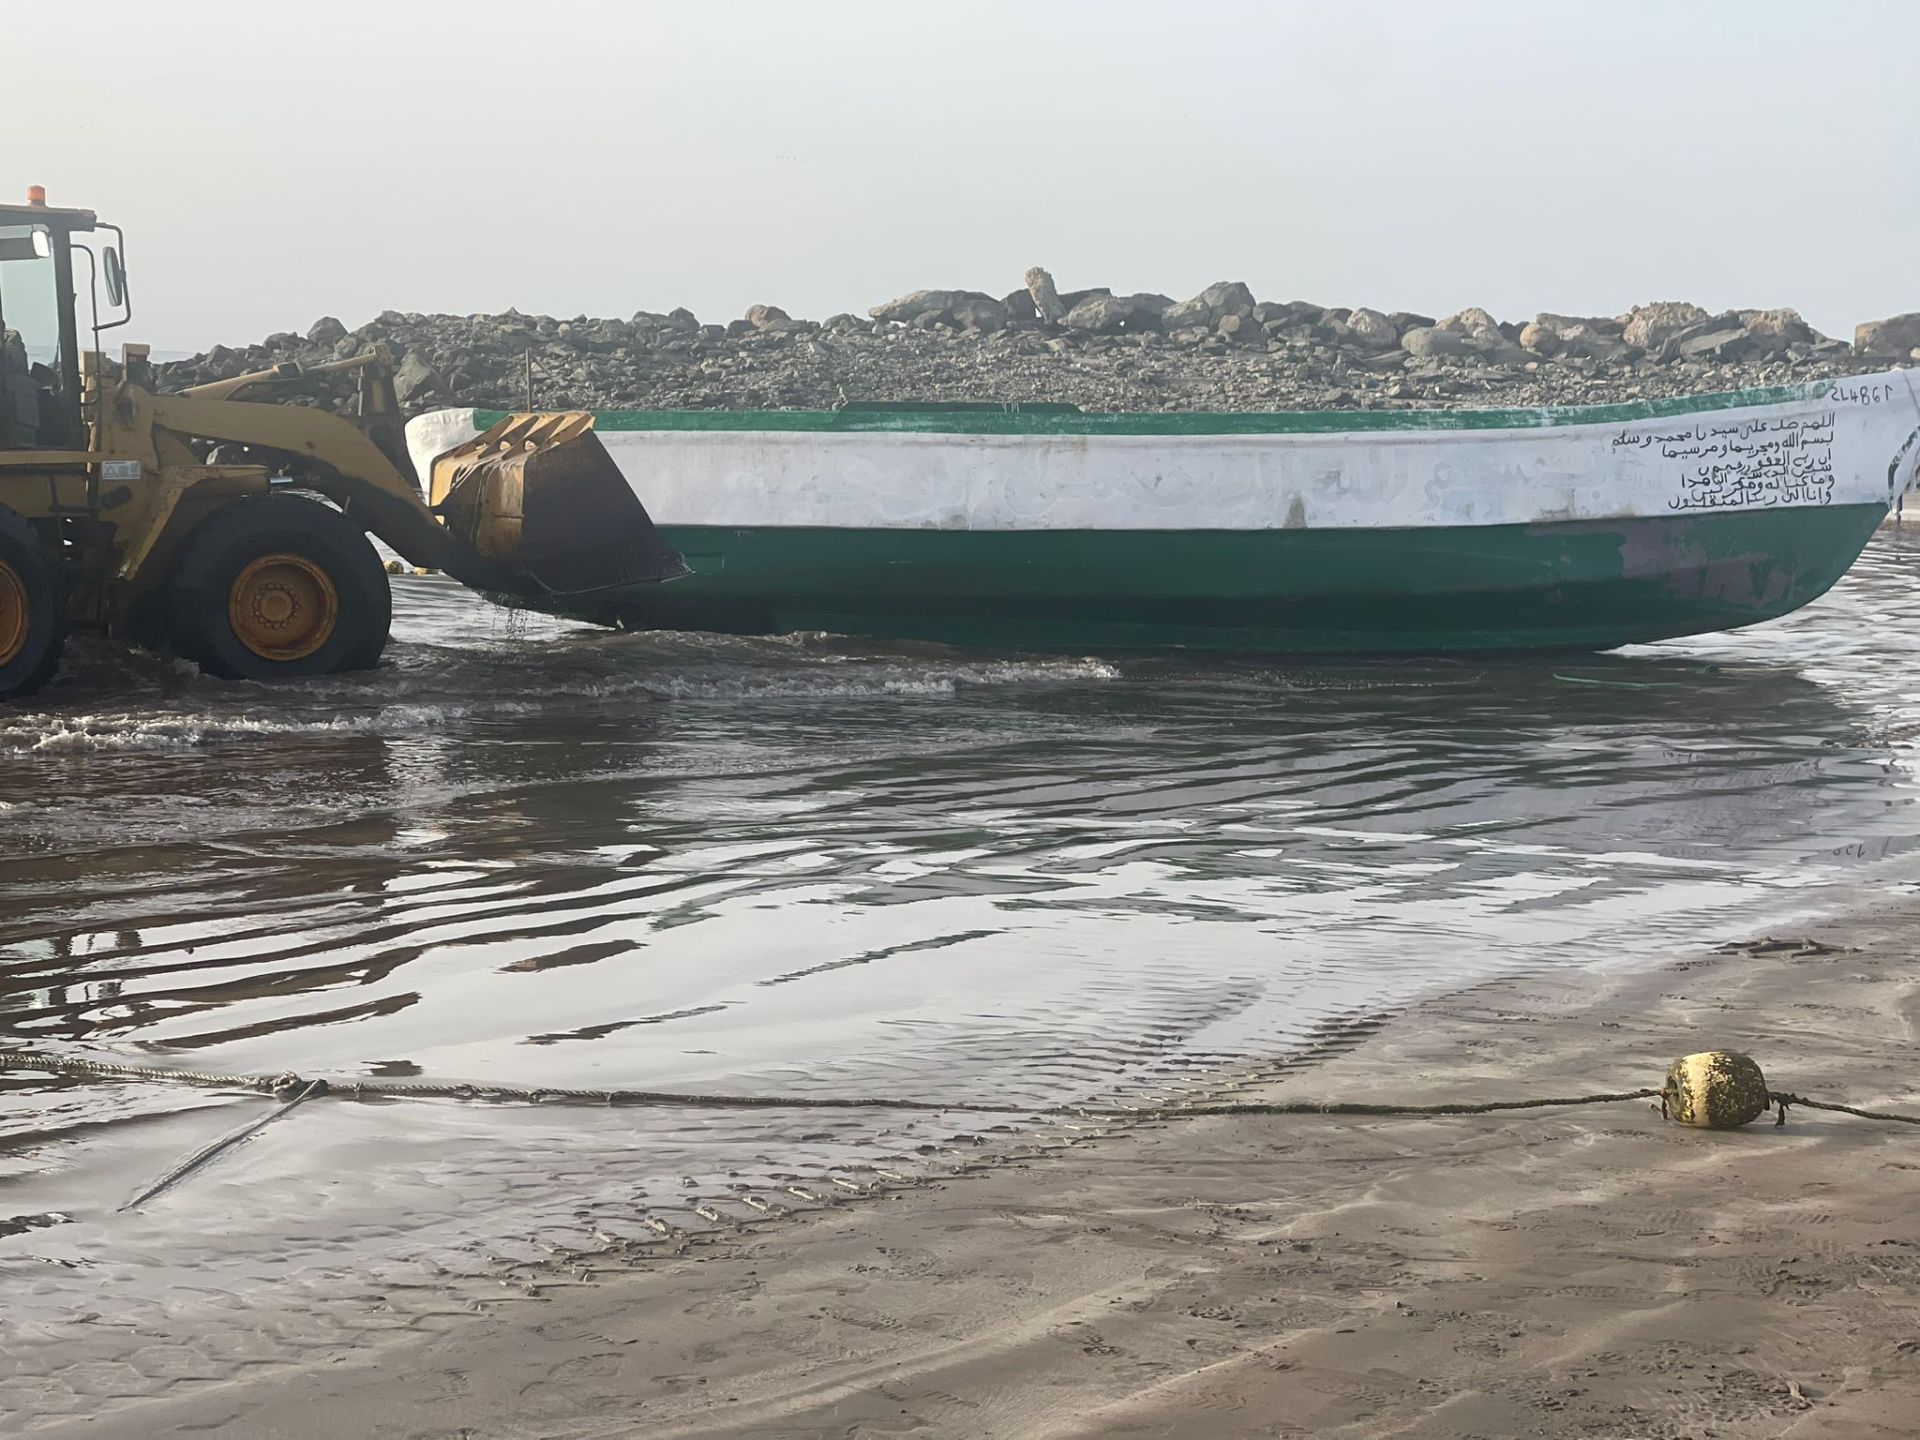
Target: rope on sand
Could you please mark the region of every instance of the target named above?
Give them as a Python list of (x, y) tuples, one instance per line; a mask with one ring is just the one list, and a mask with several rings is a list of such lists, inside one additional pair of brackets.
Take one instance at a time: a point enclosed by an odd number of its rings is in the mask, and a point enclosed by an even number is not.
[(1842, 1113), (1870, 1120), (1920, 1125), (1920, 1116), (1893, 1112), (1871, 1111), (1833, 1102), (1822, 1102), (1786, 1092), (1772, 1092), (1772, 1100), (1783, 1107), (1794, 1106)]
[[(311, 1079), (288, 1072), (276, 1075), (207, 1073), (55, 1056), (29, 1051), (0, 1052), (0, 1071), (30, 1069), (108, 1080), (133, 1080), (251, 1091), (285, 1098), (304, 1091), (346, 1099), (385, 1100), (453, 1099), (489, 1102), (730, 1109), (885, 1109), (1023, 1114), (1043, 1113), (1044, 1108), (995, 1103), (953, 1103), (881, 1097), (813, 1097), (758, 1095), (721, 1095), (628, 1089), (599, 1090), (442, 1082)], [(1057, 1107), (1060, 1113), (1085, 1113), (1073, 1107)]]
[(1629, 1091), (1599, 1093), (1579, 1096), (1500, 1101), (1419, 1105), (1378, 1104), (1358, 1102), (1237, 1102), (1183, 1106), (1166, 1113), (1179, 1116), (1324, 1114), (1337, 1115), (1424, 1116), (1469, 1115), (1540, 1108), (1578, 1106), (1657, 1098), (1661, 1092), (1657, 1089), (1640, 1089)]
[[(1431, 1104), (1317, 1101), (1176, 1103), (1138, 1106), (1078, 1104), (1030, 1105), (977, 1101), (937, 1101), (885, 1096), (822, 1096), (700, 1093), (629, 1089), (600, 1090), (419, 1081), (330, 1080), (296, 1075), (220, 1074), (56, 1056), (27, 1050), (0, 1051), (0, 1070), (34, 1070), (109, 1080), (131, 1080), (252, 1091), (289, 1102), (280, 1110), (181, 1168), (184, 1173), (310, 1098), (325, 1097), (366, 1100), (453, 1100), (513, 1103), (733, 1110), (746, 1109), (853, 1109), (1155, 1120), (1239, 1115), (1458, 1116), (1660, 1099), (1664, 1106), (1672, 1089), (1649, 1088), (1577, 1095)], [(1763, 1093), (1758, 1109), (1792, 1106), (1843, 1113), (1870, 1120), (1920, 1125), (1920, 1115), (1867, 1110), (1778, 1091)]]
[(1023, 1105), (997, 1102), (937, 1101), (880, 1096), (826, 1096), (715, 1094), (623, 1089), (603, 1090), (440, 1083), (310, 1079), (289, 1073), (277, 1075), (215, 1074), (54, 1056), (28, 1051), (0, 1052), (0, 1070), (33, 1069), (109, 1080), (137, 1080), (245, 1090), (299, 1100), (322, 1095), (348, 1099), (416, 1100), (447, 1099), (515, 1103), (705, 1109), (859, 1109), (1136, 1119), (1141, 1120), (1210, 1116), (1312, 1114), (1397, 1116), (1470, 1115), (1504, 1111), (1579, 1106), (1655, 1098), (1661, 1092), (1649, 1089), (1558, 1097), (1424, 1105), (1318, 1101), (1168, 1104), (1132, 1107), (1079, 1104)]
[(1790, 1104), (1870, 1119), (1920, 1125), (1920, 1116), (1869, 1110), (1770, 1090), (1750, 1058), (1730, 1052), (1704, 1052), (1675, 1062), (1665, 1087), (1569, 1096), (1429, 1104), (1312, 1101), (1179, 1103), (1137, 1106), (1051, 1105), (1028, 1106), (983, 1102), (944, 1102), (877, 1096), (726, 1095), (640, 1090), (604, 1090), (382, 1081), (337, 1082), (294, 1075), (216, 1074), (16, 1051), (0, 1051), (0, 1071), (32, 1070), (106, 1080), (185, 1084), (275, 1095), (285, 1101), (278, 1109), (193, 1153), (119, 1208), (131, 1211), (160, 1195), (312, 1098), (403, 1100), (448, 1099), (503, 1102), (702, 1109), (854, 1109), (1113, 1119), (1143, 1121), (1255, 1115), (1462, 1116), (1656, 1099), (1662, 1116), (1710, 1128), (1732, 1128), (1777, 1105), (1782, 1126)]
[(332, 1081), (286, 1073), (275, 1075), (217, 1074), (62, 1057), (27, 1051), (0, 1052), (0, 1070), (33, 1069), (109, 1080), (136, 1080), (253, 1091), (292, 1099), (286, 1109), (310, 1097), (328, 1095), (339, 1098), (405, 1100), (446, 1099), (528, 1103), (715, 1109), (863, 1109), (1145, 1119), (1234, 1114), (1463, 1115), (1537, 1108), (1578, 1106), (1657, 1097), (1659, 1090), (1649, 1089), (1565, 1097), (1434, 1105), (1402, 1105), (1350, 1102), (1206, 1103), (1147, 1106), (1022, 1105), (997, 1102), (937, 1101), (879, 1096), (825, 1096), (717, 1094), (625, 1089), (597, 1090), (426, 1082)]

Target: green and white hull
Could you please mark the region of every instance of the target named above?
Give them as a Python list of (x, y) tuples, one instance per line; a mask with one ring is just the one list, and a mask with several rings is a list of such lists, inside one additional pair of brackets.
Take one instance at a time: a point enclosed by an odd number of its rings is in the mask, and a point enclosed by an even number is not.
[[(1826, 591), (1851, 565), (1920, 464), (1920, 371), (1676, 401), (1562, 410), (1241, 414), (1090, 414), (990, 408), (819, 412), (601, 412), (599, 437), (692, 576), (573, 602), (566, 613), (627, 626), (756, 634), (808, 630), (1013, 648), (1094, 650), (1178, 646), (1269, 652), (1408, 652), (1615, 645), (1736, 627), (1788, 613)], [(419, 468), (501, 417), (464, 409), (419, 417), (408, 428)]]

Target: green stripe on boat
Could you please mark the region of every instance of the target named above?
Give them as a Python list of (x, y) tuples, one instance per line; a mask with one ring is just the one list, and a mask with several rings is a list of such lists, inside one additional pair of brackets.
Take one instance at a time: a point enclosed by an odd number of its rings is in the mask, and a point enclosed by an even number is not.
[[(975, 410), (787, 410), (765, 411), (699, 410), (613, 410), (596, 412), (596, 428), (603, 430), (844, 433), (871, 432), (1006, 435), (1211, 436), (1395, 431), (1528, 429), (1581, 424), (1613, 424), (1706, 412), (1819, 401), (1831, 394), (1834, 380), (1593, 406), (1476, 410), (1385, 410), (1338, 412), (1230, 412), (1068, 413), (988, 406)], [(475, 410), (474, 424), (483, 431), (514, 411)]]

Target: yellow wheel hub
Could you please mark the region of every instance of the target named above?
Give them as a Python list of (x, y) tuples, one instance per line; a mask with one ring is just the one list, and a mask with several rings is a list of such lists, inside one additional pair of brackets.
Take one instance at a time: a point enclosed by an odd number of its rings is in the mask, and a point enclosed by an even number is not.
[(25, 582), (10, 564), (0, 560), (0, 666), (11, 662), (23, 651), (28, 638), (31, 621), (28, 592)]
[(262, 556), (249, 563), (235, 578), (229, 591), (228, 614), (233, 633), (251, 652), (269, 661), (292, 662), (311, 656), (330, 640), (339, 622), (339, 601), (336, 587), (324, 568), (304, 556), (282, 553)]

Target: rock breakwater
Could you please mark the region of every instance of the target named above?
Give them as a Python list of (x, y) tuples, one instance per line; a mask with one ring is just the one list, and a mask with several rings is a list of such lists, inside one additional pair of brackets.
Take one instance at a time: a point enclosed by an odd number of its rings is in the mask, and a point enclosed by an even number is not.
[[(856, 401), (1071, 403), (1089, 410), (1265, 410), (1603, 403), (1800, 381), (1920, 363), (1920, 312), (1863, 323), (1851, 342), (1818, 334), (1791, 308), (1708, 311), (1687, 302), (1654, 302), (1615, 316), (1536, 315), (1525, 321), (1501, 320), (1477, 306), (1444, 317), (1258, 298), (1242, 281), (1217, 282), (1188, 299), (1099, 288), (1064, 292), (1038, 267), (1009, 295), (946, 289), (918, 290), (873, 307), (868, 314), (801, 320), (775, 304), (757, 304), (728, 324), (705, 323), (686, 309), (616, 318), (386, 313), (351, 331), (334, 317), (242, 347), (222, 346), (161, 368), (163, 385), (177, 388), (290, 362), (317, 363), (387, 345), (398, 360), (397, 385), (408, 413), (445, 406), (525, 407), (549, 409), (828, 408)], [(318, 403), (345, 406), (351, 385), (332, 381), (316, 393)]]

